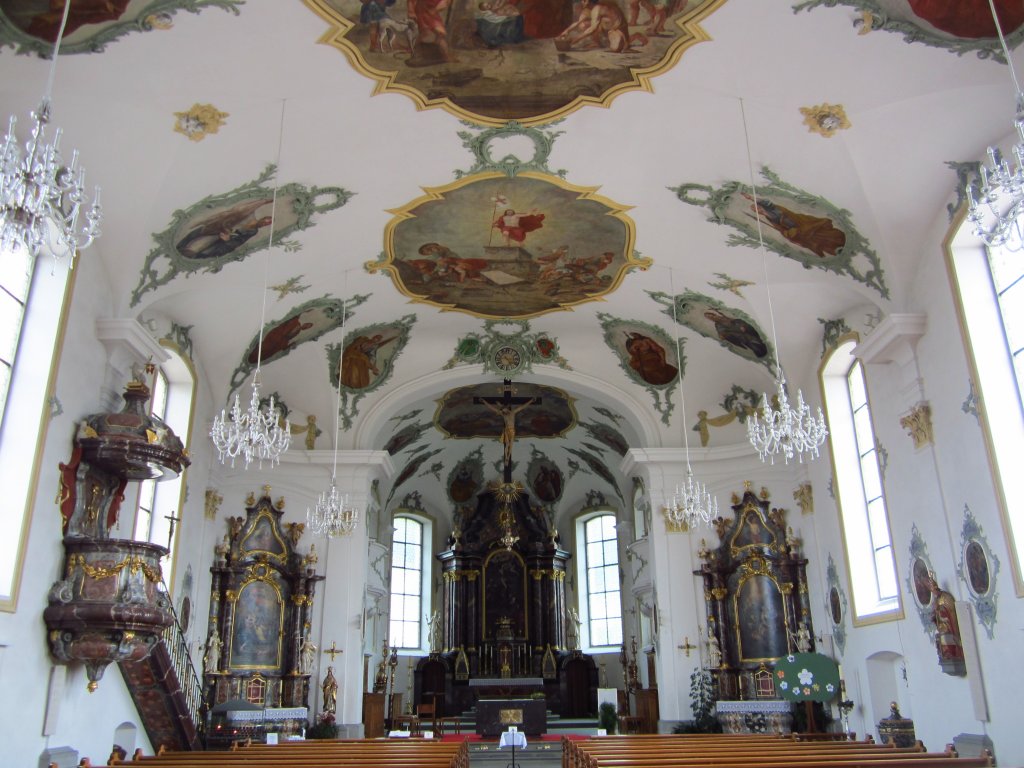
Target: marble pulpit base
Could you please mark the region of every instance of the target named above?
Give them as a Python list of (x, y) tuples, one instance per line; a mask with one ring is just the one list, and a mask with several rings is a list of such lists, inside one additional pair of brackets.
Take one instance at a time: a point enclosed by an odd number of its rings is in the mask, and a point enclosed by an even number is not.
[(788, 701), (774, 700), (757, 700), (753, 701), (719, 701), (716, 705), (717, 715), (725, 733), (792, 733), (792, 724), (791, 705)]

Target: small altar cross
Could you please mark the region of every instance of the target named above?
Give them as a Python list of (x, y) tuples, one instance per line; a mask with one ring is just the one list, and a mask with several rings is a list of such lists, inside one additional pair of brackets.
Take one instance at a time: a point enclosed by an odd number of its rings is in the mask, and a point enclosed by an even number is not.
[(687, 657), (691, 656), (690, 655), (690, 651), (697, 648), (697, 646), (689, 643), (688, 636), (684, 637), (684, 644), (678, 645), (677, 648), (685, 651)]
[(334, 641), (332, 641), (332, 646), (329, 648), (322, 651), (322, 653), (327, 654), (331, 656), (331, 662), (334, 663), (335, 657), (337, 655), (343, 653), (343, 649), (337, 649)]

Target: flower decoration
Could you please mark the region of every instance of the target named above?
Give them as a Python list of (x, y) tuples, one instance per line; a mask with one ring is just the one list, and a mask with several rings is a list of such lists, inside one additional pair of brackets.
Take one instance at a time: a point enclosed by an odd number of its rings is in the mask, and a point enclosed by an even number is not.
[(806, 686), (812, 683), (815, 675), (806, 668), (803, 668), (798, 675), (798, 680), (799, 678), (801, 684)]

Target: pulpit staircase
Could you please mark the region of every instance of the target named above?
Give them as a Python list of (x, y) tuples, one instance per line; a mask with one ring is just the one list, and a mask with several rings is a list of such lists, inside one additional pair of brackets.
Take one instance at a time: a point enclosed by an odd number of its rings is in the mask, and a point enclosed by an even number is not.
[(154, 751), (163, 746), (170, 750), (187, 751), (203, 749), (205, 719), (201, 679), (192, 662), (178, 616), (173, 610), (174, 622), (167, 627), (149, 655), (139, 661), (119, 663), (122, 676), (131, 695)]

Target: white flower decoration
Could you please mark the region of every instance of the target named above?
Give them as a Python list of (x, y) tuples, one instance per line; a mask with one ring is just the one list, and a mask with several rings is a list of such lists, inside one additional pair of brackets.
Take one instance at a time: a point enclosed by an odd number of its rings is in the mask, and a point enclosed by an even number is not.
[(791, 654), (787, 656), (787, 661), (791, 663), (795, 662), (795, 656)]
[(810, 685), (813, 681), (814, 675), (810, 671), (804, 668), (798, 674), (798, 678), (801, 684), (805, 686)]
[(834, 692), (835, 688), (833, 684), (830, 683), (826, 685), (826, 691), (830, 693)]
[(781, 690), (787, 690), (789, 686), (787, 682), (783, 681), (779, 683), (779, 686)]

